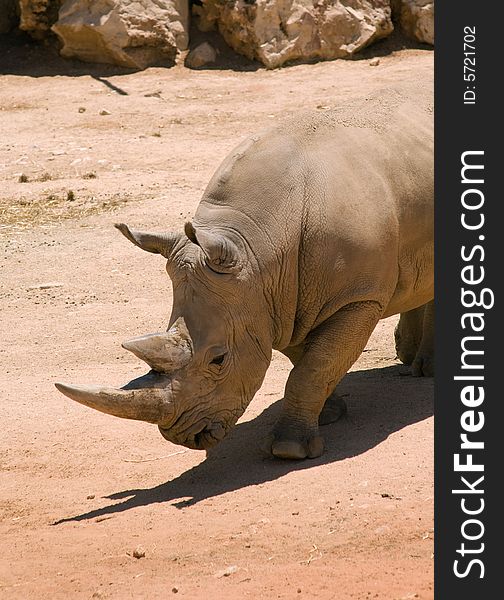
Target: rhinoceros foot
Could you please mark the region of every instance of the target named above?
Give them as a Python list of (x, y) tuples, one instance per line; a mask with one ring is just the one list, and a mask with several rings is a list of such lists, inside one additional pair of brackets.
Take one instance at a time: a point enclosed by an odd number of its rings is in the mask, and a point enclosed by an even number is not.
[(315, 458), (321, 456), (324, 450), (324, 439), (320, 436), (315, 436), (310, 439), (301, 441), (293, 440), (274, 440), (271, 447), (271, 452), (275, 457), (285, 459), (292, 459), (296, 460), (308, 458)]
[(324, 440), (318, 433), (318, 428), (305, 429), (297, 424), (293, 425), (279, 420), (271, 435), (265, 439), (262, 448), (268, 455), (272, 455), (277, 458), (297, 460), (308, 458), (315, 458), (321, 456), (324, 450)]
[(320, 426), (321, 426), (336, 422), (347, 414), (347, 405), (344, 399), (340, 396), (333, 392), (327, 399), (321, 412), (318, 421)]
[(418, 353), (412, 365), (412, 375), (416, 377), (422, 377), (420, 376), (430, 377), (434, 377), (434, 357), (429, 354), (424, 354)]
[[(264, 440), (262, 448), (268, 455), (272, 455), (278, 458), (298, 460), (308, 458), (315, 458), (321, 456), (324, 451), (324, 438), (318, 434), (318, 428), (305, 426), (298, 422), (289, 421), (284, 415), (276, 425), (271, 435)], [(318, 418), (318, 425), (322, 426), (335, 422), (347, 414), (347, 405), (342, 397), (333, 392), (327, 399)]]

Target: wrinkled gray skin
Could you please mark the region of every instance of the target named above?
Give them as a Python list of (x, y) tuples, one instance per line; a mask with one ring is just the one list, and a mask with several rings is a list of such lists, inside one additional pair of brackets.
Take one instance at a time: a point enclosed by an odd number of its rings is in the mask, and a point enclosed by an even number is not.
[(184, 232), (165, 234), (144, 233), (117, 226), (136, 246), (165, 256), (175, 295), (168, 332), (129, 341), (123, 345), (152, 366), (152, 372), (120, 389), (57, 385), (63, 393), (86, 405), (114, 415), (157, 423), (164, 438), (192, 448), (208, 449), (222, 439), (244, 411), (263, 381), (274, 348), (288, 356), (294, 365), (286, 384), (283, 412), (265, 446), (276, 457), (297, 459), (320, 456), (324, 448), (318, 425), (337, 419), (346, 409), (332, 391), (360, 354), (379, 320), (401, 312), (395, 335), (398, 358), (412, 366), (413, 375), (433, 375), (433, 158), (432, 115), (416, 106), (402, 105), (376, 126), (369, 122), (347, 124), (330, 113), (306, 116), (246, 140), (227, 157), (208, 185), (192, 223), (187, 223)]

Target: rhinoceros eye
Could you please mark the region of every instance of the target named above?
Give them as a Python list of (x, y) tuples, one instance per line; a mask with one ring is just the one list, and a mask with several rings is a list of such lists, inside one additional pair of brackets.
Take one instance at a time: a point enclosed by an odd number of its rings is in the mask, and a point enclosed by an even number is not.
[(215, 365), (222, 365), (224, 361), (226, 354), (227, 353), (222, 353), (224, 354), (221, 354), (212, 359), (210, 364)]

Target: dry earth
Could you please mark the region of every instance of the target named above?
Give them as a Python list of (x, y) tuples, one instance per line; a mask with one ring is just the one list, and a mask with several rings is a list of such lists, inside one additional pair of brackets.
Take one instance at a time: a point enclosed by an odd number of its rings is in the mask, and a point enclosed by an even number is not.
[[(347, 419), (324, 428), (328, 451), (319, 459), (292, 463), (263, 458), (258, 445), (275, 418), (290, 365), (276, 352), (263, 386), (233, 432), (210, 456), (164, 442), (154, 426), (114, 419), (71, 402), (54, 390), (54, 380), (120, 384), (141, 373), (142, 365), (119, 347), (121, 340), (165, 327), (171, 303), (171, 290), (162, 259), (138, 251), (111, 227), (118, 220), (148, 228), (178, 228), (194, 210), (206, 182), (225, 154), (246, 135), (302, 109), (326, 109), (409, 79), (429, 83), (433, 74), (433, 53), (419, 48), (384, 53), (378, 66), (371, 67), (368, 59), (303, 65), (275, 71), (231, 68), (192, 72), (180, 66), (127, 74), (60, 61), (23, 46), (5, 57), (0, 77), (0, 345), (2, 409), (0, 440), (0, 598), (82, 599), (239, 598), (395, 599), (432, 598), (433, 558), (432, 379), (413, 379), (395, 359), (392, 337), (395, 317), (380, 323), (366, 350), (339, 387), (350, 408)], [(132, 556), (139, 545), (146, 551), (143, 558)]]

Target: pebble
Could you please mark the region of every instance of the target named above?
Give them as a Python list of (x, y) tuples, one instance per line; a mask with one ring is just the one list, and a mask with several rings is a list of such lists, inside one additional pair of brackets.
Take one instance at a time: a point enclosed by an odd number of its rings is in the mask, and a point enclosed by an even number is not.
[(380, 63), (380, 59), (378, 57), (375, 57), (369, 62), (369, 66), (378, 66)]
[(63, 287), (63, 283), (53, 282), (55, 283), (46, 283), (30, 286), (29, 285), (28, 290), (41, 290), (60, 287)]
[(84, 107), (79, 107), (78, 110), (79, 113), (84, 113), (86, 110), (86, 108)]
[(238, 567), (236, 565), (232, 565), (223, 570), (221, 570), (215, 573), (215, 577), (217, 578), (228, 577), (232, 574), (237, 572), (238, 571)]
[(146, 552), (142, 546), (137, 546), (133, 552), (133, 557), (139, 559), (145, 557), (146, 553)]
[(104, 116), (111, 115), (111, 112), (105, 109), (101, 109), (99, 112), (100, 115)]
[[(198, 68), (214, 62), (216, 61), (217, 55), (216, 51), (210, 43), (204, 42), (189, 52), (185, 61), (186, 66), (190, 68)], [(190, 99), (197, 99), (194, 96)]]

